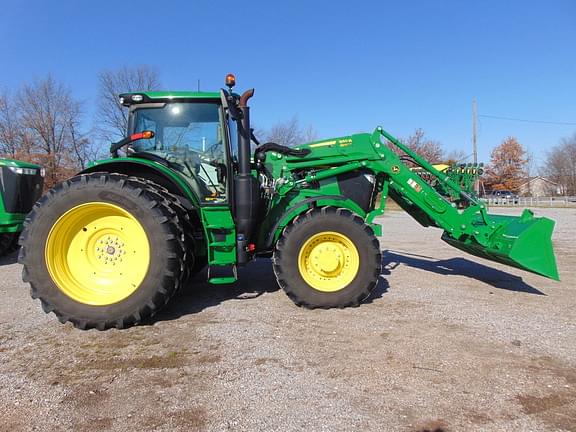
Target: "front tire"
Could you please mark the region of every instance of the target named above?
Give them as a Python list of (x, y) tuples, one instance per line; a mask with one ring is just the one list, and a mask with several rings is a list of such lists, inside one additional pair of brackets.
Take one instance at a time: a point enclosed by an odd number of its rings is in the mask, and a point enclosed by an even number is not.
[(122, 328), (132, 326), (153, 315), (167, 302), (180, 286), (185, 275), (184, 266), (185, 253), (182, 228), (177, 215), (158, 187), (142, 179), (119, 174), (93, 173), (74, 177), (60, 184), (46, 194), (35, 206), (25, 225), (21, 243), (20, 261), (23, 265), (23, 280), (30, 283), (32, 298), (39, 298), (45, 312), (54, 312), (62, 323), (69, 321), (81, 329), (95, 328), (102, 330), (113, 327)]
[(376, 285), (381, 269), (381, 256), (379, 244), (372, 230), (360, 217), (345, 209), (337, 209), (333, 207), (324, 207), (320, 209), (314, 209), (299, 217), (286, 227), (276, 246), (273, 258), (273, 267), (279, 284), (297, 305), (309, 308), (340, 308), (357, 305), (368, 297)]

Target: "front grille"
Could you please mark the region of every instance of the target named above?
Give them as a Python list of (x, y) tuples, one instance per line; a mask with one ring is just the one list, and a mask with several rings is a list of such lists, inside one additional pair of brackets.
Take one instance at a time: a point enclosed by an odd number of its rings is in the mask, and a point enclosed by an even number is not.
[(43, 182), (43, 178), (40, 174), (40, 170), (37, 168), (37, 174), (33, 175), (29, 174), (19, 174), (12, 171), (5, 165), (0, 168), (0, 192), (2, 196), (5, 211), (9, 213), (16, 213), (27, 214), (32, 208), (34, 204), (42, 194)]

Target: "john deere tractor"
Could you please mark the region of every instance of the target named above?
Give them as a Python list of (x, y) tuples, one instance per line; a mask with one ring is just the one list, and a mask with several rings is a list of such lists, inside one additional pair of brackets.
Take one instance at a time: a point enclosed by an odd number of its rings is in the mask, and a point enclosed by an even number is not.
[[(37, 204), (28, 219), (22, 238), (21, 260), (24, 280), (30, 283), (33, 298), (39, 298), (45, 311), (55, 313), (61, 322), (71, 322), (80, 329), (124, 328), (138, 323), (155, 314), (180, 289), (191, 283), (189, 277), (207, 266), (207, 282), (226, 285), (237, 280), (236, 268), (259, 256), (270, 257), (277, 282), (296, 304), (309, 308), (339, 308), (357, 305), (369, 296), (381, 274), (381, 252), (377, 238), (382, 232), (376, 218), (384, 213), (387, 196), (394, 200), (422, 225), (443, 229), (442, 240), (469, 253), (558, 280), (551, 240), (554, 221), (536, 217), (527, 209), (520, 217), (489, 215), (485, 206), (452, 172), (440, 172), (379, 126), (372, 132), (327, 139), (290, 148), (276, 143), (259, 143), (250, 126), (249, 100), (254, 94), (253, 88), (240, 95), (233, 91), (234, 76), (227, 76), (227, 88), (217, 92), (139, 92), (120, 95), (120, 103), (129, 109), (127, 137), (111, 146), (111, 158), (94, 162), (89, 168), (52, 189)], [(429, 174), (426, 179), (413, 169), (416, 165)]]
[(18, 246), (18, 240), (27, 213), (31, 210), (34, 203), (41, 195), (43, 186), (43, 171), (39, 166), (25, 162), (9, 159), (0, 159), (0, 258), (16, 250)]

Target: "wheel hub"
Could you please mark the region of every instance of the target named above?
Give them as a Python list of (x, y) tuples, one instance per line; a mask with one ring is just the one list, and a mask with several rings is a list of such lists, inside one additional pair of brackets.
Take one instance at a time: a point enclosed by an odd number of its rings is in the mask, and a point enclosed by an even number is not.
[(311, 252), (312, 264), (314, 270), (323, 275), (327, 276), (336, 274), (340, 270), (341, 270), (344, 264), (343, 255), (335, 243), (331, 243), (315, 247)]
[(312, 236), (305, 242), (299, 253), (298, 262), (300, 273), (304, 281), (317, 290), (327, 292), (333, 292), (344, 288), (355, 278), (359, 268), (359, 258), (357, 249), (350, 239), (341, 233), (333, 232), (323, 232)]
[(106, 235), (96, 240), (96, 246), (94, 251), (94, 255), (100, 263), (115, 265), (123, 262), (123, 256), (126, 255), (126, 249), (129, 248), (129, 241), (124, 239), (124, 236), (120, 233), (123, 231), (123, 226), (115, 236)]
[(47, 266), (52, 278), (60, 290), (73, 299), (86, 304), (97, 305), (108, 305), (123, 300), (134, 292), (142, 282), (147, 272), (150, 259), (149, 243), (146, 233), (136, 218), (120, 207), (107, 203), (98, 202), (82, 204), (68, 211), (54, 224), (47, 240), (45, 253)]

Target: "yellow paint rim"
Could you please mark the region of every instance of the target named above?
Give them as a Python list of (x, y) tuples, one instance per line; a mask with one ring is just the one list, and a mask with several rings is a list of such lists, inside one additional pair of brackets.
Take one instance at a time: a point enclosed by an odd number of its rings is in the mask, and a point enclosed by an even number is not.
[(137, 290), (147, 274), (150, 261), (150, 248), (148, 238), (142, 226), (133, 215), (121, 207), (106, 202), (91, 202), (76, 206), (62, 215), (51, 228), (45, 247), (45, 260), (49, 274), (56, 285), (65, 295), (78, 302), (89, 305), (100, 306), (110, 305), (124, 300)]
[(324, 292), (335, 292), (345, 288), (353, 281), (359, 270), (360, 263), (358, 251), (353, 242), (346, 236), (338, 232), (326, 231), (314, 235), (307, 240), (300, 249), (298, 260), (299, 272), (306, 283), (316, 290)]

